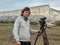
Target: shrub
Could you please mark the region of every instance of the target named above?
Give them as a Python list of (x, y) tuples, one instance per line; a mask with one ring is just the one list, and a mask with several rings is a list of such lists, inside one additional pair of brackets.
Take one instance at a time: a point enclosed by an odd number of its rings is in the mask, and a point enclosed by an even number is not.
[(60, 21), (56, 21), (53, 23), (57, 26), (60, 26)]
[(39, 24), (36, 22), (30, 22), (30, 24), (35, 25)]

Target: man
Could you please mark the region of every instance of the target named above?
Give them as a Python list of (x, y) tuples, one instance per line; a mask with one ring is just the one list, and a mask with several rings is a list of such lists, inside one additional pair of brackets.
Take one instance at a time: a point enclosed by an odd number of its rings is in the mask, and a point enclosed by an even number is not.
[(26, 7), (22, 10), (21, 14), (22, 15), (18, 17), (15, 22), (13, 32), (14, 37), (16, 40), (16, 44), (19, 45), (31, 45), (30, 38), (30, 34), (33, 33), (39, 32), (39, 30), (34, 30), (30, 29), (30, 22), (28, 18), (29, 17), (31, 12), (30, 13), (30, 8)]

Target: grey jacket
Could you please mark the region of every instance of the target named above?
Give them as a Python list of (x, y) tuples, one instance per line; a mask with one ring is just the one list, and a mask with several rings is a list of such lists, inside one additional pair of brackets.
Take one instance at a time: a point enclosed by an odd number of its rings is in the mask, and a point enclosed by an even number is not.
[(30, 37), (31, 33), (35, 33), (39, 31), (31, 29), (30, 28), (30, 24), (29, 20), (25, 21), (24, 18), (25, 17), (20, 16), (16, 19), (13, 30), (14, 39), (17, 41), (30, 41)]

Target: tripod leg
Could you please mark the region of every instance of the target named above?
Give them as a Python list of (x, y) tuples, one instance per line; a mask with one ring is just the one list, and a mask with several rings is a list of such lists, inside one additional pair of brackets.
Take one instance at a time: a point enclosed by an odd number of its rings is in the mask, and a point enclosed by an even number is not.
[(38, 33), (38, 34), (34, 43), (34, 45), (36, 45), (36, 43), (38, 39), (38, 37), (43, 33)]
[(48, 39), (47, 38), (46, 31), (43, 31), (43, 39), (44, 45), (49, 45)]

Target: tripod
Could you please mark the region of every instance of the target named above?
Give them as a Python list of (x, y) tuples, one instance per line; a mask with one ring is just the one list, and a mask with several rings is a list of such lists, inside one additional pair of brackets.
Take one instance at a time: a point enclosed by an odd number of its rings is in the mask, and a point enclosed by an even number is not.
[(40, 28), (42, 31), (43, 32), (38, 32), (38, 34), (34, 43), (34, 45), (36, 45), (36, 43), (38, 39), (38, 38), (42, 33), (43, 37), (43, 41), (44, 45), (49, 45), (49, 44), (46, 32), (45, 29), (46, 31), (46, 25), (47, 27), (45, 20), (45, 18), (42, 18), (39, 22), (41, 26)]

